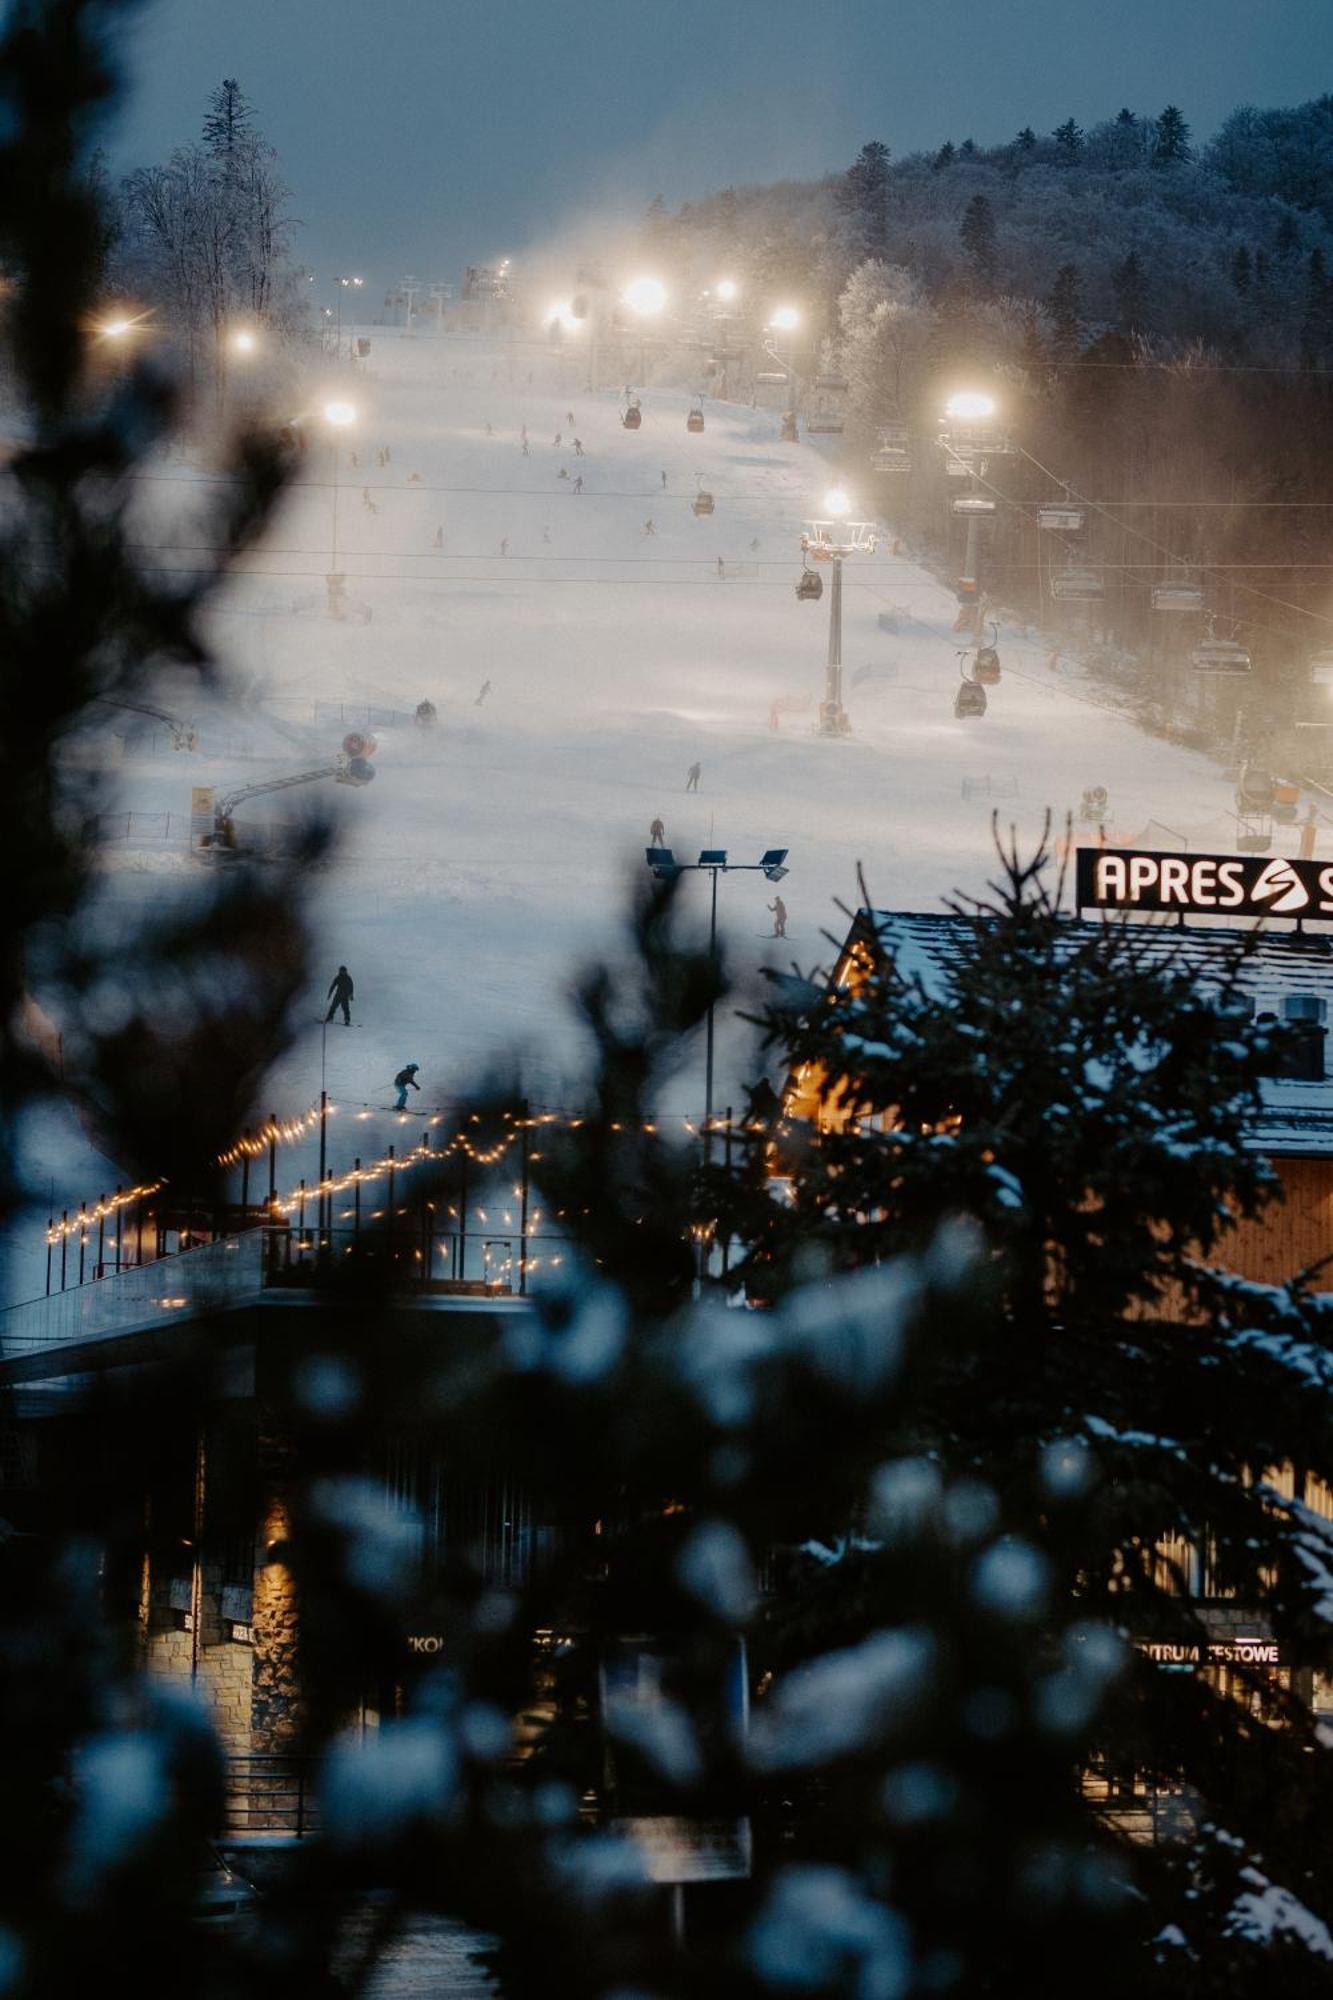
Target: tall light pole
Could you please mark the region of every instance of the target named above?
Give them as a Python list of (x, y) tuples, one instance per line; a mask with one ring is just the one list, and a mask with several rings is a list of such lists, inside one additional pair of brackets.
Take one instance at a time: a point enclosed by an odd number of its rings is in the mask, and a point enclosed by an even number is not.
[[(735, 872), (762, 872), (768, 881), (777, 884), (789, 873), (785, 865), (789, 849), (767, 849), (757, 863), (739, 864), (730, 861), (725, 850), (702, 850), (696, 863), (677, 862), (672, 849), (664, 847), (648, 847), (645, 852), (647, 864), (655, 877), (662, 882), (672, 882), (685, 872), (708, 873), (711, 877), (709, 955), (712, 984), (716, 987), (717, 961), (717, 899), (719, 875)], [(714, 999), (710, 996), (706, 1024), (706, 1094), (703, 1154), (705, 1167), (711, 1160), (714, 1083)]]
[(876, 545), (875, 523), (849, 520), (852, 502), (844, 489), (834, 488), (824, 496), (824, 518), (806, 521), (801, 544), (803, 555), (831, 565), (830, 609), (824, 695), (819, 711), (818, 735), (829, 737), (843, 737), (850, 734), (850, 722), (843, 704), (842, 649), (842, 575), (845, 558), (855, 552), (873, 552)]
[(338, 288), (335, 298), (337, 312), (336, 327), (335, 356), (341, 355), (341, 320), (343, 291), (363, 288), (364, 280), (360, 275), (340, 275), (337, 279)]
[(946, 472), (968, 478), (967, 494), (953, 503), (951, 511), (966, 515), (966, 535), (962, 569), (957, 588), (960, 602), (965, 605), (979, 601), (979, 522), (995, 512), (994, 504), (976, 491), (976, 475), (984, 477), (988, 458), (1010, 452), (1010, 443), (993, 422), (997, 408), (994, 398), (985, 392), (968, 390), (956, 393), (947, 400), (941, 420), (940, 442), (945, 454)]
[(640, 384), (646, 382), (646, 357), (647, 323), (662, 313), (667, 301), (666, 287), (656, 277), (644, 276), (632, 281), (622, 293), (621, 303), (640, 323)]
[(341, 619), (343, 615), (343, 588), (345, 580), (338, 568), (338, 524), (340, 480), (341, 433), (354, 425), (357, 419), (357, 408), (348, 401), (332, 400), (323, 405), (322, 417), (329, 428), (332, 459), (332, 474), (331, 568), (326, 578), (330, 615)]
[(778, 350), (776, 336), (782, 334), (794, 334), (801, 321), (800, 311), (790, 304), (776, 308), (769, 321), (767, 331), (775, 337), (766, 344), (767, 350), (780, 367), (785, 368), (788, 379), (788, 406), (782, 416), (782, 438), (784, 442), (798, 442), (797, 416), (798, 408), (798, 381), (795, 360), (796, 349), (794, 338), (785, 357)]

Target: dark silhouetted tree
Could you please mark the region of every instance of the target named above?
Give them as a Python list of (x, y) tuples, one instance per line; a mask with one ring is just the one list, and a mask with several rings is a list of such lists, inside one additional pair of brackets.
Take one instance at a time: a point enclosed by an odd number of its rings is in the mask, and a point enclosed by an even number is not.
[(982, 285), (989, 287), (994, 284), (997, 267), (997, 235), (994, 215), (991, 205), (984, 195), (977, 194), (968, 202), (960, 225), (959, 238), (974, 275)]
[(1053, 136), (1060, 158), (1066, 162), (1072, 162), (1081, 155), (1084, 142), (1083, 132), (1072, 117), (1054, 130)]
[(1058, 268), (1048, 305), (1052, 326), (1055, 352), (1058, 359), (1067, 361), (1076, 355), (1081, 344), (1082, 326), (1081, 284), (1078, 268), (1072, 263), (1065, 263)]
[(1192, 158), (1189, 128), (1179, 108), (1169, 104), (1156, 120), (1152, 160), (1153, 166), (1162, 167), (1187, 161)]

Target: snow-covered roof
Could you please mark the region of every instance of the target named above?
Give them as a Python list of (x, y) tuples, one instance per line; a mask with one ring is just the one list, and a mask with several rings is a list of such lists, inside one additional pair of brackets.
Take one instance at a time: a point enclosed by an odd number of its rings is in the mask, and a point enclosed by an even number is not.
[[(1254, 1001), (1256, 1012), (1281, 1013), (1284, 998), (1306, 994), (1325, 999), (1333, 1022), (1333, 939), (1326, 934), (1264, 933), (1246, 938), (1252, 951), (1239, 967), (1237, 983)], [(1333, 1048), (1326, 1045), (1324, 1081), (1266, 1079), (1261, 1087), (1266, 1111), (1251, 1135), (1256, 1148), (1276, 1154), (1333, 1155)], [(970, 919), (948, 913), (861, 910), (856, 930), (876, 934), (904, 974), (919, 976), (927, 988), (937, 987), (965, 953), (972, 928)], [(1135, 923), (1135, 936), (1150, 957), (1192, 973), (1202, 988), (1220, 976), (1220, 960), (1241, 934), (1227, 929)], [(1065, 926), (1070, 948), (1103, 927), (1101, 923), (1070, 917)]]

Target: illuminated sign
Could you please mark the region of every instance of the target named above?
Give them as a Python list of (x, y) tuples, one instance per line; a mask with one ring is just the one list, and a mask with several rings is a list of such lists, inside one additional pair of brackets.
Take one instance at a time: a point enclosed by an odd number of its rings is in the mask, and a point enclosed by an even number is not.
[(1083, 848), (1078, 851), (1076, 886), (1078, 908), (1241, 917), (1283, 916), (1333, 919), (1333, 864), (1276, 857), (1197, 855), (1136, 850)]
[(1209, 1642), (1202, 1647), (1195, 1642), (1138, 1642), (1140, 1651), (1156, 1664), (1169, 1667), (1187, 1667), (1233, 1665), (1280, 1667), (1283, 1663), (1278, 1641), (1253, 1636)]

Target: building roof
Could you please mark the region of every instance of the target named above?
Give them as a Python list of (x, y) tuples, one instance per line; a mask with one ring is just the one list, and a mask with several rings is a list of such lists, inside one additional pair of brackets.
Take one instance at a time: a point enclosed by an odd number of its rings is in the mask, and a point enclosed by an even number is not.
[[(1134, 922), (1133, 927), (1150, 957), (1193, 974), (1201, 988), (1220, 976), (1220, 957), (1244, 935), (1252, 950), (1237, 972), (1237, 985), (1253, 999), (1256, 1013), (1283, 1013), (1282, 1001), (1296, 995), (1323, 998), (1333, 1020), (1333, 936), (1288, 931), (1252, 933), (1212, 926)], [(947, 913), (867, 910), (859, 911), (849, 943), (869, 932), (877, 937), (905, 975), (917, 975), (928, 988), (938, 988), (965, 952), (972, 929), (971, 918)], [(1326, 1044), (1324, 1081), (1263, 1080), (1264, 1114), (1251, 1133), (1255, 1148), (1276, 1155), (1333, 1156), (1333, 1073)], [(1104, 927), (1103, 922), (1069, 917), (1063, 927), (1071, 947)]]

